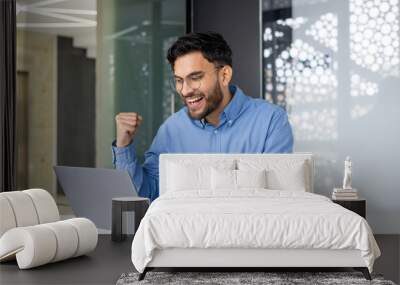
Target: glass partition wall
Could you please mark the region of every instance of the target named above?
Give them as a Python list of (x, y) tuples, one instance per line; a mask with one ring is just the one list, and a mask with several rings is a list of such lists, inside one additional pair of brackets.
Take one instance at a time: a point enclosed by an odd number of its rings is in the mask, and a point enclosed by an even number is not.
[(171, 71), (165, 57), (166, 51), (172, 42), (186, 31), (186, 0), (180, 0), (62, 0), (17, 0), (17, 149), (18, 189), (41, 188), (48, 190), (57, 200), (62, 214), (72, 214), (62, 190), (57, 184), (52, 168), (53, 165), (61, 165), (91, 167), (112, 167), (111, 144), (115, 137), (115, 115), (120, 112), (139, 112), (144, 119), (135, 141), (139, 158), (142, 161), (144, 152), (149, 146), (158, 128), (163, 121), (180, 107), (181, 103), (169, 86)]
[(185, 1), (179, 0), (157, 1), (118, 1), (98, 0), (99, 12), (98, 18), (102, 20), (98, 28), (98, 49), (99, 53), (97, 65), (98, 79), (97, 85), (98, 89), (97, 116), (97, 165), (111, 167), (110, 144), (115, 132), (115, 114), (119, 112), (137, 112), (142, 115), (143, 121), (135, 141), (140, 161), (143, 161), (143, 155), (151, 143), (153, 138), (161, 123), (179, 107), (180, 101), (170, 87), (169, 80), (171, 73), (166, 57), (167, 49), (177, 37), (185, 33)]

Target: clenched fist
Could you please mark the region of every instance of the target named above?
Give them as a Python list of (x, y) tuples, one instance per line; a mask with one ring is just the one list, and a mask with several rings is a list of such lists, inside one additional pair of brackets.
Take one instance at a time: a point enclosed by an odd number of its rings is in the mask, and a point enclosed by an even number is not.
[(115, 117), (116, 123), (117, 136), (116, 141), (116, 146), (119, 147), (124, 147), (130, 144), (143, 119), (140, 115), (134, 112), (128, 112), (126, 113), (120, 113)]

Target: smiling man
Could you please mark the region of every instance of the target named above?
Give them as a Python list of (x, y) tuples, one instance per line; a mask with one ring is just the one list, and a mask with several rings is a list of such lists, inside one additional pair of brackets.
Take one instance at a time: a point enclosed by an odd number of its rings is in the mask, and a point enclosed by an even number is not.
[(293, 151), (293, 135), (286, 113), (283, 109), (264, 100), (247, 96), (236, 86), (231, 84), (232, 74), (232, 51), (221, 35), (214, 33), (192, 33), (179, 38), (169, 49), (167, 57), (174, 74), (174, 87), (185, 104), (183, 108), (168, 118), (160, 127), (149, 149), (145, 154), (145, 161), (143, 165), (139, 164), (136, 157), (133, 141), (136, 133), (143, 119), (138, 113), (119, 113), (116, 117), (117, 137), (112, 147), (113, 155), (113, 162), (116, 168), (127, 170), (140, 195), (154, 200), (159, 194), (159, 154), (164, 153), (288, 153)]

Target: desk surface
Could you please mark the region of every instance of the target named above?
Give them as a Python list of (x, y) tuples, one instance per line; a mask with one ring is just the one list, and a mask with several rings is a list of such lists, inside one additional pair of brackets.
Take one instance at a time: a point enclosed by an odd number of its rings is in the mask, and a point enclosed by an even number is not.
[(132, 237), (128, 237), (124, 242), (111, 242), (111, 235), (99, 235), (98, 245), (95, 250), (88, 255), (49, 264), (35, 268), (26, 270), (19, 270), (16, 261), (0, 263), (0, 285), (17, 284), (115, 284), (122, 273), (135, 271), (131, 261), (130, 256)]

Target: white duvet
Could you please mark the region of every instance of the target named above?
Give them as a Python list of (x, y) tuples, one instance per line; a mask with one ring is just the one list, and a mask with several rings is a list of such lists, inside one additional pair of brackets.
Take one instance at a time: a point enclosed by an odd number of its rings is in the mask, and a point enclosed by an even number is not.
[(239, 190), (241, 191), (211, 193), (195, 191), (172, 192), (164, 194), (153, 202), (141, 222), (132, 244), (132, 261), (136, 269), (141, 273), (152, 258), (155, 249), (176, 248), (264, 248), (339, 249), (359, 249), (367, 267), (372, 272), (374, 260), (379, 257), (380, 252), (368, 223), (360, 216), (334, 203), (324, 196), (305, 192), (293, 191), (283, 191), (259, 189)]

